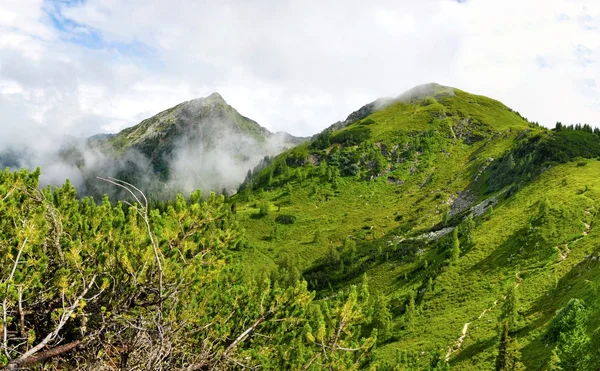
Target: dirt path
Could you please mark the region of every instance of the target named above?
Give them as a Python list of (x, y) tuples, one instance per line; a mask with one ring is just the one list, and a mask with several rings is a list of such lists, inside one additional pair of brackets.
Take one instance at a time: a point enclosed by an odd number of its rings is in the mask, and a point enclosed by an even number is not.
[[(584, 225), (584, 229), (582, 236), (568, 243), (560, 244), (555, 247), (559, 253), (559, 260), (554, 264), (558, 264), (567, 259), (570, 252), (569, 245), (574, 243), (582, 239), (589, 234), (592, 228), (591, 224), (581, 221)], [(466, 338), (469, 326), (473, 322), (468, 322), (464, 324), (461, 335), (454, 345), (449, 348), (445, 358), (448, 363), (453, 353), (459, 352), (463, 343)], [(514, 274), (516, 279), (515, 288), (519, 287), (523, 281), (521, 274), (524, 271), (518, 271)], [(497, 305), (498, 301), (497, 299), (491, 307), (484, 310), (476, 319), (479, 320), (492, 310)], [(594, 209), (593, 207), (584, 211), (584, 213), (592, 215), (592, 221), (596, 216), (597, 212), (593, 213), (590, 211)], [(507, 297), (503, 296), (501, 300), (503, 300)]]
[(559, 253), (559, 259), (558, 263), (559, 263), (566, 259), (568, 256), (570, 252), (570, 249), (568, 248), (568, 244), (563, 244), (561, 245), (557, 245), (556, 247)]
[[(452, 355), (452, 354), (459, 351), (467, 335), (468, 329), (472, 322), (468, 322), (464, 324), (461, 335), (454, 345), (450, 347), (446, 355), (445, 360), (447, 363)], [(476, 320), (479, 320), (492, 310), (497, 304), (498, 300), (495, 300), (493, 305), (481, 312), (481, 313)]]
[(452, 354), (453, 353), (460, 350), (460, 348), (466, 337), (469, 325), (472, 323), (468, 322), (464, 324), (461, 335), (457, 341), (454, 346), (450, 347), (446, 355), (445, 360), (448, 363)]
[(523, 282), (523, 278), (521, 276), (521, 271), (517, 271), (515, 274), (516, 281), (515, 286), (515, 288), (518, 288), (521, 284)]

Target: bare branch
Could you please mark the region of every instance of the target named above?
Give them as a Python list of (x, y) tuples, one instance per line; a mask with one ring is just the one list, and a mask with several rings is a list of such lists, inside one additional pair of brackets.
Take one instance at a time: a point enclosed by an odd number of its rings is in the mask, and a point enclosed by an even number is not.
[(117, 186), (129, 192), (140, 205), (141, 207), (142, 205), (142, 204), (138, 197), (135, 194), (131, 189), (111, 179), (110, 179), (99, 177), (96, 178), (99, 179), (109, 183)]
[(4, 369), (7, 370), (16, 370), (20, 368), (32, 357), (57, 337), (66, 323), (71, 317), (81, 300), (84, 300), (85, 296), (94, 283), (97, 275), (94, 275), (87, 286), (83, 290), (83, 291), (74, 301), (69, 307), (65, 309), (61, 315), (60, 319), (54, 330), (47, 335), (40, 343), (26, 352), (19, 358), (9, 363)]
[[(111, 177), (109, 177), (109, 179), (124, 185), (132, 188), (141, 194), (145, 202), (145, 207), (148, 208), (148, 201), (145, 195), (140, 189), (133, 185), (127, 182)], [(138, 201), (140, 204), (142, 203)]]
[(19, 320), (19, 324), (20, 334), (21, 338), (26, 339), (27, 333), (26, 335), (25, 328), (25, 316), (22, 303), (23, 303), (23, 285), (19, 285), (18, 288), (18, 306)]
[(41, 352), (35, 356), (29, 358), (19, 365), (20, 368), (32, 366), (36, 364), (44, 361), (48, 359), (67, 352), (73, 349), (82, 343), (82, 340), (77, 340), (70, 343), (52, 348), (48, 350)]
[(336, 335), (332, 344), (331, 350), (331, 354), (333, 354), (337, 348), (337, 343), (341, 334), (342, 331), (346, 324), (346, 320), (345, 315), (341, 318), (340, 324), (337, 330)]
[(319, 353), (315, 353), (315, 355), (306, 363), (302, 369), (304, 370), (308, 370), (308, 369), (317, 358), (322, 354), (324, 354), (321, 352), (317, 352)]
[(229, 353), (240, 343), (244, 341), (258, 326), (270, 317), (273, 313), (272, 311), (268, 311), (257, 319), (254, 323), (235, 339), (226, 349), (216, 361), (212, 366), (211, 370), (215, 370), (220, 362), (222, 358), (228, 358)]
[[(8, 336), (7, 319), (7, 307), (8, 305), (7, 298), (6, 296), (2, 303), (3, 311), (3, 347), (6, 357), (10, 360), (10, 355), (8, 349), (8, 339), (7, 334)], [(7, 294), (11, 282), (13, 278), (21, 256), (22, 252), (26, 245), (28, 240), (28, 236), (26, 236), (23, 242), (20, 247), (16, 258), (11, 272), (6, 282), (7, 284), (6, 288)]]
[(13, 186), (9, 192), (7, 192), (7, 194), (3, 197), (1, 201), (3, 201), (7, 199), (17, 188), (16, 186)]

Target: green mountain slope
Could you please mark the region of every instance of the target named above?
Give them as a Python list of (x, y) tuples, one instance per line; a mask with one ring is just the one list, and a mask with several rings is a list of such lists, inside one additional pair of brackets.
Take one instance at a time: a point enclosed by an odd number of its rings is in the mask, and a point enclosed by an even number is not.
[[(114, 135), (93, 137), (88, 140), (90, 147), (109, 157), (109, 161), (105, 160), (112, 176), (140, 185), (155, 195), (161, 195), (165, 198), (179, 191), (190, 192), (198, 188), (205, 190), (234, 190), (243, 179), (248, 169), (254, 167), (264, 156), (272, 156), (306, 140), (283, 133), (272, 133), (254, 121), (242, 115), (225, 101), (217, 92), (207, 97), (184, 102), (143, 121)], [(103, 185), (99, 185), (95, 178), (98, 169), (93, 169), (85, 176), (87, 188), (92, 190), (91, 194), (101, 194), (109, 190)]]
[[(594, 221), (600, 195), (598, 180), (600, 139), (589, 127), (551, 131), (532, 123), (496, 100), (433, 84), (418, 87), (392, 100), (378, 101), (342, 123), (338, 123), (306, 143), (284, 153), (254, 170), (232, 200), (247, 237), (246, 247), (239, 252), (249, 275), (272, 270), (274, 279), (283, 279), (281, 274), (302, 274), (323, 301), (366, 277), (373, 294), (390, 314), (390, 320), (372, 324), (381, 331), (374, 364), (410, 369), (410, 364), (423, 369), (431, 351), (457, 369), (494, 369), (502, 320), (510, 320), (510, 336), (518, 341), (522, 361), (528, 369), (546, 369), (557, 343), (545, 335), (555, 312), (573, 298), (583, 299), (590, 308), (597, 308), (594, 281), (599, 272)], [(596, 319), (586, 325), (594, 345), (598, 343)]]
[[(150, 159), (153, 169), (164, 179), (168, 178), (170, 170), (170, 164), (179, 149), (192, 147), (201, 148), (203, 152), (208, 152), (221, 149), (243, 161), (248, 159), (253, 152), (259, 152), (260, 157), (271, 154), (301, 140), (292, 136), (277, 136), (247, 117), (242, 116), (216, 92), (205, 98), (201, 98), (182, 103), (143, 121), (139, 124), (124, 130), (113, 136), (106, 138), (105, 142), (100, 141), (99, 145), (112, 148), (119, 154), (123, 154), (131, 150), (137, 151)], [(267, 143), (270, 138), (279, 138), (278, 143)]]
[(226, 139), (226, 135), (236, 133), (245, 134), (258, 142), (264, 142), (271, 133), (253, 121), (241, 115), (232, 107), (216, 92), (206, 97), (182, 103), (143, 121), (138, 125), (125, 129), (109, 140), (115, 149), (122, 152), (130, 148), (137, 148), (150, 157), (154, 158), (173, 150), (174, 141), (179, 137), (190, 134), (203, 137), (208, 147), (214, 147), (217, 141)]

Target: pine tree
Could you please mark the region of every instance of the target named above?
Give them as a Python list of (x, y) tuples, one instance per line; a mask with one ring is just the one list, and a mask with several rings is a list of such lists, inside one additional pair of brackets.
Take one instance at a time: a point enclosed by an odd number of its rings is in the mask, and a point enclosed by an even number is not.
[(557, 121), (554, 129), (556, 130), (554, 131), (559, 131), (563, 129), (563, 124), (559, 121)]
[(509, 320), (503, 320), (498, 355), (497, 355), (495, 367), (496, 371), (521, 371), (525, 369), (524, 366), (520, 360), (521, 356), (518, 343), (515, 339), (511, 339), (509, 332)]
[(555, 348), (552, 352), (549, 364), (548, 365), (548, 371), (563, 371), (563, 369), (561, 366), (561, 361), (557, 353), (556, 349)]
[(457, 227), (453, 230), (452, 237), (452, 243), (450, 253), (450, 261), (454, 263), (458, 261), (460, 257), (461, 250), (460, 249), (460, 242), (458, 236), (458, 232), (459, 228)]
[(408, 302), (406, 305), (405, 309), (404, 318), (404, 322), (407, 329), (412, 330), (415, 319), (416, 313), (415, 296), (414, 292), (411, 291), (409, 295)]
[(463, 239), (466, 245), (470, 247), (473, 245), (474, 241), (473, 232), (476, 226), (474, 221), (472, 215), (469, 215), (460, 226), (460, 231), (463, 236)]
[(509, 343), (507, 350), (506, 370), (513, 371), (524, 371), (525, 367), (521, 360), (520, 346), (517, 340), (513, 338)]
[(495, 367), (496, 371), (501, 371), (506, 370), (508, 345), (510, 341), (509, 332), (509, 325), (508, 320), (504, 320), (502, 324), (502, 329), (501, 333), (499, 349), (496, 361)]
[(392, 317), (390, 304), (390, 300), (384, 295), (380, 292), (376, 292), (373, 296), (373, 312), (371, 325), (378, 330), (378, 340), (383, 341), (387, 340), (391, 336), (392, 324)]
[(591, 363), (591, 340), (587, 332), (587, 327), (589, 320), (589, 311), (584, 302), (577, 299), (571, 299), (566, 306), (559, 310), (553, 319), (549, 327), (548, 334), (549, 339), (555, 343), (555, 354), (558, 365), (564, 370), (572, 370), (574, 371), (590, 369)]
[(335, 269), (337, 269), (341, 260), (340, 255), (336, 248), (332, 246), (330, 246), (327, 259), (329, 265)]
[(430, 293), (433, 292), (433, 281), (432, 277), (429, 277), (427, 283), (426, 288), (426, 292)]
[(504, 303), (502, 308), (502, 312), (501, 319), (508, 321), (509, 327), (513, 327), (517, 324), (519, 317), (519, 312), (520, 302), (517, 288), (513, 285), (510, 285), (507, 290)]

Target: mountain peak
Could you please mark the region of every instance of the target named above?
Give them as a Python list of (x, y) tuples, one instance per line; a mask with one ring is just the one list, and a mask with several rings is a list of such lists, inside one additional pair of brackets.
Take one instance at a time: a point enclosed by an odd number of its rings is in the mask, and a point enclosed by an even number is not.
[(187, 102), (188, 103), (195, 105), (201, 105), (218, 104), (227, 105), (227, 103), (221, 95), (217, 92), (213, 92), (213, 93), (205, 97), (197, 98)]
[(221, 102), (226, 103), (226, 102), (222, 96), (217, 92), (214, 92), (208, 96), (205, 98), (203, 98), (207, 101)]
[(448, 95), (453, 96), (455, 88), (451, 87), (442, 85), (432, 82), (430, 83), (418, 85), (410, 89), (398, 96), (395, 100), (398, 101), (412, 101), (418, 99), (423, 99), (429, 97), (434, 97), (440, 95)]

